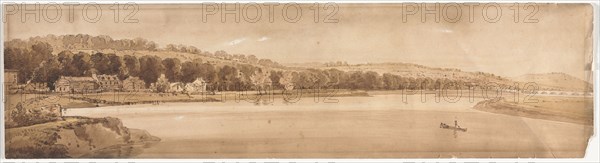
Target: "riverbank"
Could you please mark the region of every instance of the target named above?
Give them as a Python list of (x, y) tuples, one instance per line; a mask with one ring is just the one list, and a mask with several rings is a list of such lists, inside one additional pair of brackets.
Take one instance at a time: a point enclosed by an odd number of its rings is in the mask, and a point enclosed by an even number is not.
[(514, 116), (548, 120), (573, 123), (587, 125), (593, 125), (593, 98), (573, 97), (536, 97), (535, 101), (527, 102), (516, 102), (503, 98), (495, 100), (488, 100), (482, 101), (475, 105), (473, 108), (477, 110), (494, 113), (510, 115)]
[(160, 138), (150, 135), (146, 130), (131, 129), (124, 126), (119, 118), (105, 117), (91, 118), (79, 116), (66, 116), (62, 115), (63, 105), (75, 104), (80, 105), (85, 103), (85, 101), (63, 99), (47, 95), (25, 96), (8, 95), (4, 110), (5, 120), (5, 142), (6, 152), (5, 154), (7, 158), (63, 158), (130, 157), (140, 153), (143, 149), (156, 142), (160, 141)]
[[(365, 91), (342, 91), (333, 93), (329, 91), (314, 92), (314, 90), (301, 90), (285, 94), (280, 91), (276, 91), (269, 94), (259, 94), (243, 92), (223, 92), (212, 95), (198, 95), (167, 93), (115, 92), (109, 92), (85, 94), (10, 94), (6, 96), (5, 110), (6, 146), (7, 158), (66, 158), (70, 157), (77, 158), (100, 157), (130, 157), (135, 155), (150, 144), (161, 139), (151, 135), (144, 130), (130, 129), (123, 126), (119, 118), (101, 117), (91, 118), (79, 116), (75, 117), (63, 116), (66, 110), (72, 108), (88, 108), (127, 105), (173, 103), (216, 102), (231, 100), (244, 100), (248, 101), (255, 100), (259, 102), (263, 100), (276, 98), (280, 99), (289, 98), (293, 99), (314, 96), (325, 98), (330, 97), (363, 96), (369, 96)], [(106, 140), (102, 137), (108, 137), (115, 138)]]
[(124, 126), (119, 119), (110, 117), (102, 118), (70, 117), (64, 117), (62, 120), (27, 126), (6, 129), (6, 158), (100, 158), (131, 157), (140, 153), (144, 147), (160, 141), (160, 138), (151, 135), (144, 130), (130, 129)]
[[(153, 139), (139, 143), (125, 143), (124, 139), (106, 141), (99, 140), (113, 145), (90, 145), (83, 147), (61, 147), (70, 143), (83, 146), (87, 139), (85, 135), (123, 137), (112, 132), (91, 132), (82, 134), (82, 129), (64, 129), (53, 127), (66, 122), (52, 122), (40, 125), (37, 129), (27, 134), (39, 135), (40, 138), (27, 138), (26, 142), (40, 141), (33, 150), (28, 147), (10, 148), (20, 151), (56, 151), (55, 156), (90, 158), (95, 157), (123, 158), (128, 157), (153, 158), (201, 158), (246, 157), (250, 158), (349, 157), (495, 157), (583, 157), (589, 136), (592, 132), (591, 126), (528, 118), (524, 115), (513, 116), (487, 113), (472, 109), (481, 98), (476, 99), (475, 104), (466, 99), (455, 102), (423, 102), (420, 95), (407, 96), (408, 103), (403, 103), (401, 95), (390, 92), (386, 95), (377, 95), (373, 92), (355, 91), (348, 91), (332, 97), (349, 96), (344, 98), (335, 98), (339, 103), (315, 102), (312, 94), (302, 94), (303, 99), (291, 104), (277, 102), (266, 105), (241, 102), (234, 102), (235, 92), (213, 95), (192, 95), (162, 94), (149, 94), (133, 96), (158, 99), (165, 101), (226, 97), (220, 102), (209, 102), (204, 104), (176, 102), (157, 105), (150, 104), (125, 106), (127, 104), (102, 105), (85, 108), (69, 110), (66, 118), (83, 116), (100, 118), (107, 117), (118, 117), (125, 126), (142, 129), (161, 139), (155, 145)], [(579, 107), (575, 103), (585, 104), (574, 99), (560, 100), (566, 97), (551, 97), (555, 100), (541, 98), (539, 107), (549, 111), (548, 105), (565, 106), (560, 113)], [(457, 119), (462, 127), (468, 128), (468, 132), (455, 134), (443, 129), (439, 129), (439, 122), (451, 123)], [(66, 98), (61, 97), (57, 101), (67, 106), (73, 103), (89, 103), (86, 99)], [(84, 131), (107, 130), (113, 127), (102, 127), (106, 122), (97, 122), (96, 125), (86, 125)], [(112, 101), (130, 95), (111, 96), (104, 94), (89, 99)], [(70, 142), (53, 143), (54, 135), (60, 135), (74, 141)], [(138, 137), (151, 137), (146, 132), (129, 129), (130, 135), (143, 135)], [(273, 94), (273, 98), (280, 100), (289, 95)], [(7, 132), (16, 133), (24, 133), (20, 127)], [(556, 105), (561, 103), (574, 103), (571, 105)], [(40, 140), (51, 140), (50, 145)], [(36, 155), (53, 155), (48, 152)], [(11, 141), (18, 140), (18, 136), (14, 136)], [(59, 133), (55, 130), (66, 130)], [(520, 151), (510, 153), (504, 151)], [(381, 144), (391, 144), (382, 147)], [(125, 101), (134, 99), (129, 97)], [(259, 95), (249, 94), (255, 97)], [(428, 151), (440, 151), (434, 153)]]
[[(421, 102), (421, 96), (409, 96), (407, 104), (401, 101), (401, 95), (376, 95), (369, 97), (348, 97), (338, 98), (338, 103), (313, 102), (313, 98), (302, 99), (293, 104), (277, 102), (266, 105), (257, 105), (252, 103), (231, 101), (207, 103), (168, 103), (157, 105), (112, 106), (69, 110), (68, 114), (72, 116), (103, 117), (107, 116), (120, 118), (126, 126), (143, 129), (161, 138), (160, 142), (144, 150), (137, 158), (314, 158), (439, 158), (486, 158), (490, 157), (501, 158), (565, 158), (582, 157), (585, 153), (588, 139), (594, 129), (590, 126), (490, 113), (471, 109), (482, 98), (473, 103), (467, 100), (455, 102)], [(468, 132), (456, 132), (439, 128), (440, 123), (452, 124), (456, 119), (462, 128), (468, 128)]]
[(296, 90), (283, 92), (282, 90), (275, 90), (271, 92), (259, 94), (255, 91), (249, 91), (245, 92), (239, 91), (220, 92), (216, 94), (194, 94), (172, 93), (131, 92), (107, 92), (83, 94), (29, 94), (13, 95), (16, 103), (25, 100), (42, 96), (46, 98), (46, 102), (60, 104), (64, 108), (86, 108), (110, 106), (148, 104), (173, 103), (208, 102), (239, 101), (259, 102), (277, 99), (293, 102), (302, 98), (314, 97), (324, 101), (330, 100), (334, 97), (362, 97), (371, 96), (366, 91), (354, 90), (322, 90), (318, 91), (305, 89), (303, 90)]

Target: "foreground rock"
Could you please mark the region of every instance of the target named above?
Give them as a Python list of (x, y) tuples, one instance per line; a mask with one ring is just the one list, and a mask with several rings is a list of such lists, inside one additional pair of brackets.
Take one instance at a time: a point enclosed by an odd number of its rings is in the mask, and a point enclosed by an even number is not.
[(21, 127), (7, 129), (5, 142), (6, 146), (6, 158), (94, 158), (103, 157), (107, 158), (122, 157), (128, 157), (140, 154), (143, 148), (161, 140), (142, 130), (132, 129), (124, 127), (119, 119), (110, 117), (104, 118), (66, 117), (61, 120)]

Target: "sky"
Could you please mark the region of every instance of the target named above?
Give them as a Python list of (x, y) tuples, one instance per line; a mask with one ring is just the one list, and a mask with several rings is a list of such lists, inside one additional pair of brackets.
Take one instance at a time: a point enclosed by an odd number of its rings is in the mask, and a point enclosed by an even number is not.
[[(138, 11), (133, 11), (134, 6), (125, 9), (123, 4), (119, 9), (118, 22), (115, 22), (115, 10), (107, 5), (100, 6), (100, 10), (82, 3), (74, 9), (72, 22), (68, 8), (64, 4), (59, 11), (55, 7), (42, 7), (40, 22), (35, 22), (32, 14), (27, 15), (25, 22), (21, 21), (22, 14), (5, 5), (4, 39), (24, 39), (34, 36), (73, 34), (108, 35), (115, 39), (141, 37), (157, 43), (163, 47), (167, 44), (193, 45), (204, 51), (224, 50), (231, 54), (251, 54), (261, 58), (268, 58), (281, 63), (345, 61), (355, 64), (361, 63), (399, 62), (420, 64), (435, 67), (457, 68), (467, 71), (480, 71), (510, 77), (533, 73), (563, 72), (582, 79), (589, 78), (586, 66), (592, 60), (592, 6), (584, 4), (538, 4), (531, 6), (520, 4), (517, 11), (514, 4), (500, 4), (499, 9), (491, 4), (427, 4), (424, 9), (420, 4), (320, 4), (317, 12), (315, 4), (301, 5), (299, 11), (294, 4), (271, 6), (260, 4), (260, 11), (255, 5), (225, 6), (206, 4), (137, 5)], [(138, 21), (133, 23), (122, 22), (130, 14)], [(235, 22), (235, 14), (224, 14), (226, 20), (222, 21), (222, 13), (236, 13), (241, 21)], [(57, 12), (62, 10), (60, 18), (52, 19), (57, 16)], [(99, 11), (102, 15), (97, 19), (93, 19)], [(262, 15), (255, 19), (258, 10)], [(439, 15), (439, 21), (434, 20)]]

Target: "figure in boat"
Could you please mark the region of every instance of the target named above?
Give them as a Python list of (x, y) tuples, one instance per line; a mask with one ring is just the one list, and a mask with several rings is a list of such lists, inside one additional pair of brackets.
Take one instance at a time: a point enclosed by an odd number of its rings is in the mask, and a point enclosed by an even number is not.
[(459, 126), (461, 125), (458, 125), (458, 121), (456, 119), (454, 122), (454, 126), (450, 126), (444, 123), (440, 123), (440, 128), (444, 129), (448, 129), (458, 131), (466, 132), (467, 130), (467, 128), (463, 128)]

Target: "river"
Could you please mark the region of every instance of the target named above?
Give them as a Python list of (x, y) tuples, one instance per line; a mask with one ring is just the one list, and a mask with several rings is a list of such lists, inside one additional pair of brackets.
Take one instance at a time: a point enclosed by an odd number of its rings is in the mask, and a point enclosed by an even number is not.
[[(143, 129), (155, 136), (160, 137), (162, 141), (146, 149), (135, 157), (142, 158), (373, 158), (377, 158), (468, 157), (488, 158), (493, 157), (519, 157), (523, 158), (536, 157), (581, 157), (584, 153), (592, 127), (576, 124), (489, 113), (471, 109), (481, 98), (472, 102), (467, 99), (452, 103), (442, 100), (436, 103), (432, 98), (425, 102), (418, 96), (409, 96), (405, 104), (400, 95), (377, 95), (370, 97), (336, 97), (337, 103), (315, 102), (314, 98), (303, 98), (295, 103), (285, 103), (278, 99), (271, 103), (256, 104), (244, 101), (237, 101), (197, 103), (165, 103), (158, 105), (139, 105), (70, 109), (66, 112), (66, 116), (119, 117), (125, 126), (132, 128)], [(453, 126), (455, 119), (468, 132), (459, 132), (438, 128), (442, 122)]]

